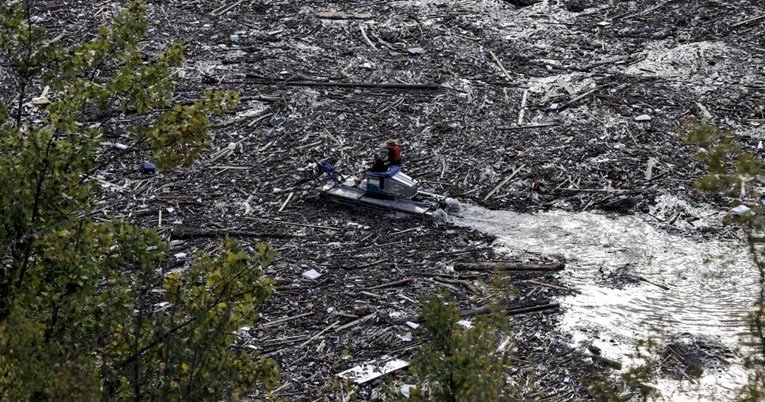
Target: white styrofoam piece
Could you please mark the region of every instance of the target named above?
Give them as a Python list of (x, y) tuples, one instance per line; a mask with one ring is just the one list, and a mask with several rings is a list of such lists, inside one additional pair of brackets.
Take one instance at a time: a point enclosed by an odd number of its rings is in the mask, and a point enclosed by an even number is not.
[(339, 373), (337, 376), (351, 380), (358, 384), (363, 384), (377, 378), (389, 373), (405, 367), (409, 365), (409, 363), (403, 360), (393, 358), (386, 355), (376, 359), (375, 359)]

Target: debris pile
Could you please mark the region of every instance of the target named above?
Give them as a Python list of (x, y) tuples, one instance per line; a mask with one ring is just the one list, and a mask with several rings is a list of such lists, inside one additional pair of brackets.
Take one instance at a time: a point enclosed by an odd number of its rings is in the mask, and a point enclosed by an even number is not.
[[(259, 321), (244, 329), (237, 345), (276, 359), (284, 373), (278, 395), (292, 401), (339, 400), (332, 378), (360, 364), (387, 356), (407, 362), (423, 340), (411, 337), (419, 296), (444, 287), (457, 296), (465, 315), (480, 313), (492, 295), (491, 269), (535, 265), (528, 271), (501, 271), (517, 289), (506, 301), (521, 363), (513, 374), (562, 399), (579, 399), (588, 395), (579, 380), (589, 369), (556, 329), (557, 297), (575, 292), (560, 284), (554, 272), (565, 262), (534, 255), (512, 262), (492, 249), (493, 238), (470, 230), (327, 206), (317, 201), (310, 169), (315, 160), (332, 158), (347, 176), (368, 164), (384, 139), (394, 137), (403, 146), (405, 172), (420, 181), (423, 190), (490, 207), (526, 211), (554, 208), (576, 211), (601, 210), (622, 213), (648, 210), (656, 197), (668, 193), (699, 201), (707, 197), (691, 190), (693, 181), (702, 171), (675, 131), (678, 122), (690, 116), (735, 129), (748, 151), (763, 157), (760, 140), (765, 134), (765, 44), (762, 37), (765, 7), (749, 0), (686, 2), (635, 0), (606, 3), (591, 0), (359, 2), (227, 1), (148, 2), (151, 35), (142, 49), (153, 57), (175, 41), (185, 42), (187, 61), (178, 73), (178, 102), (197, 99), (208, 87), (238, 91), (242, 101), (236, 112), (214, 121), (210, 151), (190, 170), (155, 170), (144, 153), (134, 147), (128, 134), (129, 115), (108, 122), (101, 158), (109, 162), (95, 175), (106, 191), (95, 215), (100, 219), (125, 219), (161, 231), (174, 249), (176, 269), (190, 262), (185, 256), (216, 249), (215, 238), (231, 235), (247, 245), (265, 240), (279, 251), (267, 274), (277, 281), (276, 291)], [(121, 3), (36, 1), (33, 15), (64, 43), (75, 43), (116, 14)], [(14, 95), (10, 81), (0, 68), (0, 88), (7, 99)], [(56, 96), (47, 90), (25, 107), (33, 108)], [(375, 388), (362, 385), (359, 398), (371, 400)]]

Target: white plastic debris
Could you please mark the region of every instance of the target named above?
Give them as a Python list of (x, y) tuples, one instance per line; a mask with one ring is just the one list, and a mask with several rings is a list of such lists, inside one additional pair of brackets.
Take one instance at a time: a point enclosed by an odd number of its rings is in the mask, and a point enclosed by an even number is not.
[(407, 320), (406, 325), (413, 329), (416, 329), (420, 327), (420, 326), (421, 325), (414, 322), (408, 321)]
[(115, 143), (114, 145), (116, 149), (117, 148), (121, 150), (127, 150), (128, 148), (128, 146), (124, 144), (119, 143)]
[(177, 253), (174, 255), (176, 259), (182, 259), (186, 258), (187, 255), (188, 254), (180, 252), (182, 253)]
[(645, 115), (640, 115), (635, 117), (634, 120), (638, 122), (650, 121), (652, 119), (650, 115), (644, 114)]
[(313, 269), (310, 270), (302, 273), (302, 275), (303, 277), (310, 280), (315, 280), (317, 279), (322, 275)]
[(461, 319), (463, 320), (458, 321), (458, 324), (462, 326), (463, 328), (468, 329), (472, 328), (473, 326), (473, 322), (469, 320), (465, 319)]
[(413, 48), (408, 48), (407, 51), (411, 54), (421, 54), (425, 53), (425, 52), (424, 48), (420, 47), (411, 47)]
[(408, 366), (408, 362), (385, 355), (377, 359), (375, 359), (337, 374), (339, 377), (351, 380), (358, 384), (363, 384), (384, 375)]
[(732, 211), (729, 211), (733, 214), (737, 216), (741, 216), (751, 211), (751, 208), (748, 207), (744, 205), (740, 205), (730, 210)]
[(416, 385), (412, 384), (404, 384), (400, 387), (400, 391), (404, 397), (409, 398), (411, 390), (416, 388)]

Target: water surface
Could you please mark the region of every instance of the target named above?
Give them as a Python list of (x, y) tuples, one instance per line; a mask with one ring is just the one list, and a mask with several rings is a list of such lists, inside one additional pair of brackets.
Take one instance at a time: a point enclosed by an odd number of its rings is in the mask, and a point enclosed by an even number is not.
[[(691, 233), (687, 236), (670, 234), (651, 223), (656, 218), (646, 215), (618, 216), (587, 212), (575, 213), (555, 211), (532, 214), (523, 214), (507, 211), (492, 211), (474, 206), (465, 206), (455, 224), (471, 227), (498, 236), (496, 247), (510, 255), (528, 252), (562, 256), (568, 263), (560, 275), (565, 284), (578, 290), (579, 294), (562, 298), (560, 302), (564, 309), (561, 328), (571, 334), (573, 344), (578, 347), (590, 343), (601, 348), (605, 356), (624, 361), (637, 340), (655, 336), (657, 327), (669, 338), (690, 338), (717, 341), (735, 350), (740, 340), (739, 334), (748, 330), (742, 319), (752, 304), (757, 287), (757, 273), (742, 242), (713, 240), (702, 240), (700, 235)], [(740, 366), (734, 364), (725, 373), (706, 372), (696, 385), (673, 382), (660, 384), (669, 400), (727, 400), (733, 397), (732, 391), (745, 380), (746, 374)], [(602, 280), (617, 269), (669, 288), (669, 290), (644, 281), (620, 288), (615, 288)]]

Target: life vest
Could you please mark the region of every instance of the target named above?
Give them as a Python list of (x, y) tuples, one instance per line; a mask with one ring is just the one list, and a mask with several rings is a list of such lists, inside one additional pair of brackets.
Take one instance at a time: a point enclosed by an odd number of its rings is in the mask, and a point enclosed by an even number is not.
[(389, 162), (392, 163), (396, 164), (400, 164), (401, 160), (401, 151), (399, 146), (398, 145), (394, 145), (392, 146), (388, 146)]

